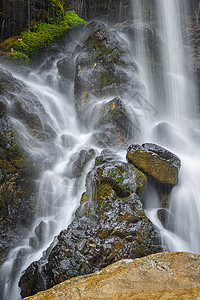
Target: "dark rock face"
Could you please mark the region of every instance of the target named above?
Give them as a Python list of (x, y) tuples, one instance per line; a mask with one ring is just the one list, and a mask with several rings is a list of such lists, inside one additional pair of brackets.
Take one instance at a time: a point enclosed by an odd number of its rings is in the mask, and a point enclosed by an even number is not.
[(132, 163), (140, 170), (157, 181), (161, 184), (175, 186), (178, 182), (178, 174), (181, 164), (180, 159), (176, 155), (165, 149), (155, 144), (146, 143), (142, 145), (134, 145), (130, 146), (127, 153), (127, 157), (128, 161)]
[[(13, 247), (20, 242), (22, 238), (26, 233), (33, 219), (35, 210), (36, 199), (34, 179), (38, 176), (38, 169), (35, 162), (28, 153), (27, 149), (28, 145), (31, 141), (24, 138), (22, 130), (16, 131), (15, 126), (15, 122), (20, 122), (21, 126), (25, 126), (33, 140), (36, 136), (38, 140), (47, 140), (53, 136), (53, 130), (40, 119), (38, 113), (40, 111), (45, 113), (38, 100), (32, 93), (28, 92), (27, 86), (18, 80), (14, 79), (10, 73), (4, 69), (0, 69), (0, 226), (1, 234), (0, 243), (1, 247), (0, 256), (0, 265), (8, 253), (9, 249)], [(24, 143), (24, 148), (21, 147)]]
[[(33, 294), (43, 289), (48, 288), (68, 278), (93, 272), (102, 268), (122, 258), (135, 258), (161, 251), (158, 235), (151, 223), (145, 215), (142, 204), (139, 198), (146, 183), (146, 177), (132, 165), (120, 161), (113, 153), (108, 150), (104, 150), (96, 160), (95, 166), (91, 172), (87, 175), (86, 184), (86, 191), (82, 196), (81, 205), (76, 212), (75, 219), (67, 230), (62, 231), (58, 237), (58, 243), (52, 250), (49, 256), (47, 265), (43, 265), (41, 260), (30, 265), (21, 278), (20, 283), (23, 297)], [(41, 275), (45, 281), (41, 288)]]
[(116, 98), (102, 105), (101, 106), (100, 112), (98, 108), (94, 117), (94, 128), (96, 131), (92, 136), (92, 140), (97, 145), (101, 147), (113, 146), (121, 148), (127, 146), (127, 141), (131, 136), (132, 132), (134, 131), (133, 124), (130, 119), (130, 117), (127, 112), (127, 110), (120, 98)]
[(73, 161), (71, 168), (72, 168), (72, 176), (75, 178), (79, 178), (82, 174), (85, 167), (90, 160), (95, 157), (95, 153), (94, 149), (82, 149), (78, 155), (77, 159)]
[(88, 21), (90, 21), (94, 19), (97, 19), (103, 21), (111, 23), (109, 24), (126, 21), (128, 19), (132, 19), (132, 16), (131, 1), (127, 0), (119, 1), (121, 0), (111, 0), (113, 1), (105, 0), (93, 0), (95, 1), (85, 0), (78, 1), (74, 0), (68, 0), (68, 3), (72, 6), (70, 7), (74, 8), (78, 15)]

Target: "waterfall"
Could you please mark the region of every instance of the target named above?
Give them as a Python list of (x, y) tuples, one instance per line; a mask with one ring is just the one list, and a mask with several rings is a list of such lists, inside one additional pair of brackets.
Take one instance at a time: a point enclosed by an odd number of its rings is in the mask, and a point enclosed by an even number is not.
[[(200, 207), (199, 203), (200, 193), (200, 187), (198, 182), (200, 166), (199, 144), (200, 139), (199, 122), (195, 113), (196, 101), (195, 93), (191, 74), (187, 71), (185, 63), (187, 59), (184, 54), (183, 47), (183, 38), (181, 30), (185, 21), (183, 17), (187, 12), (187, 1), (182, 0), (181, 2), (174, 0), (156, 0), (156, 18), (157, 25), (156, 32), (160, 39), (162, 64), (159, 69), (163, 77), (163, 83), (162, 98), (158, 88), (158, 84), (154, 76), (155, 70), (153, 65), (148, 64), (149, 52), (149, 45), (146, 39), (148, 32), (155, 33), (155, 25), (144, 17), (144, 2), (140, 0), (132, 0), (134, 20), (134, 41), (129, 41), (124, 34), (119, 33), (122, 39), (126, 39), (133, 57), (139, 67), (139, 71), (146, 91), (142, 97), (144, 99), (143, 112), (139, 112), (141, 128), (141, 134), (138, 142), (155, 142), (175, 153), (181, 159), (182, 163), (178, 184), (172, 191), (170, 198), (167, 223), (164, 228), (157, 216), (157, 212), (160, 207), (158, 196), (153, 189), (148, 195), (148, 203), (145, 208), (148, 216), (160, 232), (163, 246), (166, 250), (176, 250), (200, 253)], [(56, 135), (52, 143), (52, 148), (46, 148), (44, 143), (40, 149), (30, 146), (28, 150), (33, 156), (42, 158), (44, 162), (43, 170), (38, 182), (38, 214), (29, 234), (22, 244), (11, 251), (1, 270), (3, 281), (0, 294), (3, 300), (16, 300), (20, 299), (18, 283), (22, 273), (33, 261), (38, 260), (49, 246), (56, 242), (55, 236), (69, 225), (80, 202), (81, 195), (84, 190), (84, 183), (87, 172), (91, 169), (92, 162), (87, 165), (81, 178), (75, 178), (72, 174), (72, 165), (81, 149), (86, 148), (93, 148), (98, 155), (100, 148), (91, 144), (91, 131), (85, 132), (77, 123), (73, 95), (73, 82), (67, 81), (68, 86), (64, 94), (60, 89), (60, 80), (57, 68), (57, 62), (66, 56), (66, 52), (59, 53), (59, 58), (52, 62), (51, 68), (44, 68), (45, 63), (37, 70), (32, 70), (28, 77), (17, 74), (13, 74), (28, 86), (33, 94), (38, 98), (48, 115)], [(154, 130), (163, 126), (171, 129), (169, 135), (163, 136)], [(79, 8), (82, 16), (84, 2), (79, 0)], [(109, 0), (108, 15), (110, 10), (111, 0)], [(121, 20), (122, 13), (120, 10), (119, 16)], [(26, 137), (26, 132), (22, 134)]]

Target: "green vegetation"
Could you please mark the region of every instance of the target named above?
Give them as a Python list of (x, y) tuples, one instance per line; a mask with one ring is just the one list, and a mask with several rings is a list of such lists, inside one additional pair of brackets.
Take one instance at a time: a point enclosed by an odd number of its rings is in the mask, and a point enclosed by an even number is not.
[[(20, 36), (12, 37), (6, 40), (0, 44), (0, 54), (5, 61), (10, 61), (16, 63), (26, 63), (30, 62), (31, 58), (37, 54), (48, 45), (52, 42), (59, 39), (67, 30), (71, 28), (85, 23), (85, 21), (78, 17), (74, 11), (68, 11), (64, 12), (63, 8), (59, 0), (51, 0), (51, 9), (49, 10), (47, 15), (48, 23), (46, 23), (39, 21), (36, 23), (31, 25), (30, 30), (22, 32)], [(59, 2), (59, 6), (55, 4)]]

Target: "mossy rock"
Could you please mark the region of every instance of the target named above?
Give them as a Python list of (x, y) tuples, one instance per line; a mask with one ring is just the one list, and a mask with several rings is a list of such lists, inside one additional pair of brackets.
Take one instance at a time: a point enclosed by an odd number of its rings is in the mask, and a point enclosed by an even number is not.
[[(122, 199), (130, 197), (134, 193), (140, 195), (146, 183), (146, 176), (141, 172), (133, 166), (125, 163), (119, 162), (106, 163), (102, 165), (98, 166), (91, 172), (88, 175), (86, 182), (90, 184), (92, 181), (94, 184), (94, 192), (91, 196), (93, 201), (106, 200), (107, 196), (109, 198), (109, 191), (108, 186), (112, 186), (113, 193), (117, 198)], [(108, 196), (106, 191), (108, 191)]]
[(70, 29), (86, 23), (85, 21), (78, 17), (74, 11), (64, 11), (63, 6), (63, 1), (55, 0), (48, 0), (48, 6), (46, 14), (46, 19), (41, 20), (29, 25), (29, 29), (25, 31), (21, 32), (21, 34), (17, 36), (12, 37), (0, 43), (0, 55), (3, 61), (14, 66), (23, 65), (27, 65), (33, 63), (38, 54), (45, 50), (52, 42), (59, 41), (66, 33)]
[(141, 145), (131, 145), (128, 149), (127, 156), (127, 160), (140, 170), (150, 177), (161, 183), (161, 184), (175, 186), (178, 182), (178, 174), (181, 164), (180, 159), (176, 155), (165, 149), (157, 145), (153, 144), (147, 144), (149, 143)]
[[(75, 105), (77, 113), (81, 126), (91, 129), (96, 129), (92, 139), (98, 145), (102, 139), (105, 147), (108, 140), (114, 148), (116, 145), (120, 146), (126, 143), (129, 136), (128, 127), (131, 132), (133, 128), (137, 128), (138, 122), (136, 114), (132, 111), (130, 119), (122, 99), (127, 99), (127, 95), (135, 94), (130, 101), (137, 101), (135, 91), (143, 87), (139, 83), (138, 70), (127, 48), (119, 42), (115, 33), (111, 31), (103, 24), (99, 22), (92, 22), (87, 25), (86, 29), (89, 33), (84, 40), (83, 45), (76, 59), (75, 82), (74, 88), (75, 96)], [(102, 103), (102, 99), (113, 96), (113, 103)], [(113, 117), (117, 112), (117, 108), (120, 111), (117, 118)], [(121, 117), (124, 116), (122, 124), (120, 124)], [(133, 130), (132, 135), (135, 135), (137, 130)], [(101, 135), (107, 134), (104, 139)], [(110, 123), (112, 128), (109, 129)], [(105, 114), (107, 110), (107, 117)], [(134, 122), (137, 124), (131, 124)]]

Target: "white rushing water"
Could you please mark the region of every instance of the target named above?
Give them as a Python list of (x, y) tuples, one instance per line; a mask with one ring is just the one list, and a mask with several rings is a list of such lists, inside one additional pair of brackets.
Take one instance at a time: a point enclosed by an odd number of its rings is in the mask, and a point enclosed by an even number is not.
[[(169, 0), (157, 0), (156, 4), (158, 28), (162, 43), (163, 67), (165, 96), (156, 103), (152, 96), (156, 95), (158, 87), (148, 80), (152, 75), (151, 69), (147, 68), (143, 61), (147, 61), (144, 56), (137, 56), (142, 70), (141, 75), (145, 83), (147, 90), (151, 90), (151, 94), (147, 93), (149, 101), (158, 108), (158, 113), (153, 120), (149, 120), (146, 126), (146, 131), (144, 134), (144, 142), (147, 142), (146, 138), (148, 135), (148, 141), (157, 143), (165, 147), (175, 153), (181, 160), (182, 164), (179, 176), (179, 183), (172, 191), (169, 203), (167, 229), (163, 227), (157, 216), (157, 212), (160, 207), (158, 197), (155, 192), (149, 193), (148, 205), (146, 209), (146, 213), (160, 232), (164, 248), (173, 251), (187, 251), (196, 253), (200, 253), (200, 214), (200, 188), (198, 181), (200, 170), (199, 139), (199, 121), (196, 115), (196, 102), (195, 91), (193, 83), (192, 75), (187, 72), (186, 65), (187, 59), (184, 54), (183, 38), (181, 29), (185, 26), (185, 22), (184, 18), (188, 12), (188, 1), (183, 0), (179, 1)], [(148, 47), (143, 43), (140, 42), (145, 38), (140, 36), (136, 43), (138, 46), (138, 53), (145, 54), (145, 50), (141, 47)], [(153, 134), (155, 125), (166, 126), (162, 134)], [(133, 0), (133, 8), (135, 4), (141, 9), (141, 2)], [(141, 16), (143, 11), (139, 11)], [(170, 134), (166, 129), (170, 129)], [(152, 135), (149, 134), (152, 130)]]

